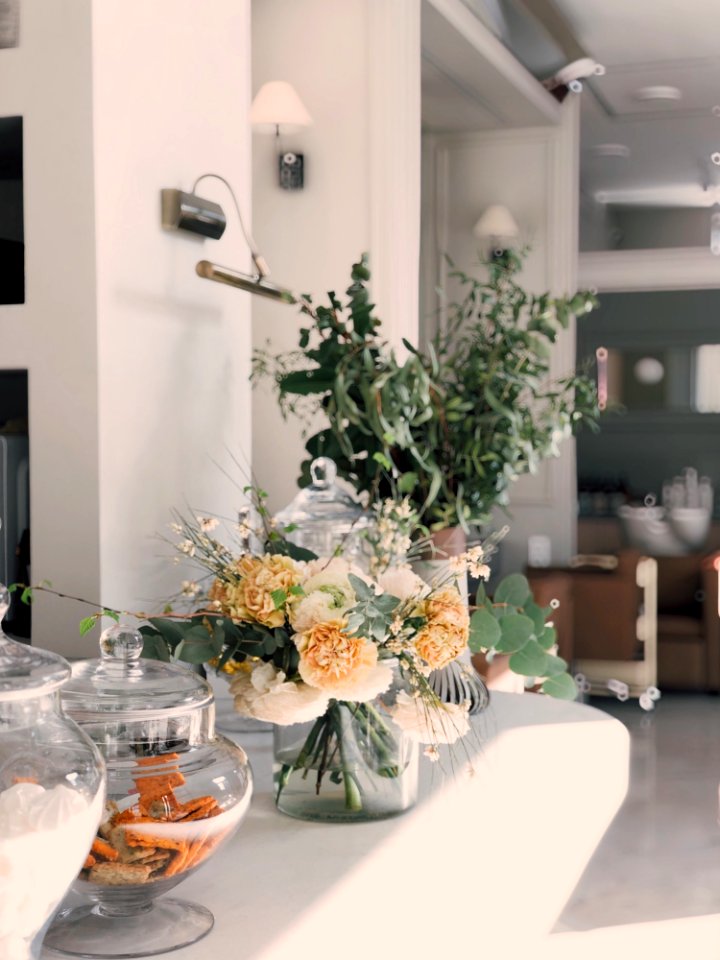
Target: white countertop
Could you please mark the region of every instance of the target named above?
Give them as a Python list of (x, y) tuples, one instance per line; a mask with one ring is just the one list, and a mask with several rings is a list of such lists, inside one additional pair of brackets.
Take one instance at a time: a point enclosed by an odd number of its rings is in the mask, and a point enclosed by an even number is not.
[(350, 960), (411, 955), (419, 959), (457, 955), (511, 957), (547, 936), (625, 795), (627, 787), (629, 743), (626, 729), (616, 720), (593, 708), (539, 696), (493, 693), (491, 707), (474, 722), (479, 736), (471, 749), (474, 775), (456, 748), (456, 774), (444, 777), (436, 765), (421, 761), (421, 797), (416, 807), (399, 818), (363, 824), (320, 824), (292, 819), (275, 811), (271, 783), (272, 737), (267, 734), (236, 735), (250, 756), (255, 776), (255, 792), (250, 812), (234, 838), (208, 864), (169, 894), (209, 906), (215, 916), (215, 928), (204, 940), (171, 955), (179, 960), (287, 960)]

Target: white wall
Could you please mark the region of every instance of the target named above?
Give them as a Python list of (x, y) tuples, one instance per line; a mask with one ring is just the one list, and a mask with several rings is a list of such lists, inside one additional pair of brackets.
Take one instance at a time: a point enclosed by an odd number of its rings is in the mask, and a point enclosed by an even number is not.
[[(0, 116), (23, 115), (26, 267), (26, 304), (0, 307), (0, 367), (29, 369), (31, 486), (32, 564), (34, 579), (50, 578), (58, 589), (92, 598), (99, 597), (99, 539), (97, 353), (95, 282), (90, 0), (48, 4), (42, 0), (23, 0), (20, 47), (0, 51)], [(78, 635), (77, 623), (84, 610), (69, 602), (40, 597), (32, 614), (35, 643), (60, 649), (72, 647)]]
[[(102, 600), (113, 606), (147, 609), (152, 600), (178, 588), (178, 570), (164, 559), (167, 552), (152, 537), (166, 531), (172, 506), (234, 516), (247, 478), (231, 463), (229, 452), (243, 463), (250, 457), (250, 394), (249, 383), (250, 309), (245, 294), (196, 277), (194, 267), (201, 258), (236, 264), (247, 257), (230, 198), (221, 184), (204, 180), (197, 193), (220, 201), (229, 223), (222, 241), (203, 240), (186, 233), (166, 233), (160, 228), (160, 188), (191, 188), (196, 176), (211, 170), (228, 178), (247, 212), (250, 180), (249, 85), (249, 3), (244, 0), (155, 0), (150, 4), (121, 0), (96, 0), (93, 12), (95, 165), (99, 338), (101, 541)], [(213, 461), (219, 461), (236, 478), (236, 487)]]
[[(435, 172), (434, 187), (435, 206), (426, 207), (427, 216), (438, 218), (425, 228), (424, 263), (434, 263), (439, 285), (453, 294), (444, 259), (445, 252), (464, 271), (479, 275), (481, 255), (471, 229), (485, 208), (494, 202), (508, 206), (532, 248), (519, 281), (535, 294), (549, 290), (558, 295), (574, 292), (577, 256), (577, 187), (578, 127), (577, 100), (565, 104), (561, 126), (437, 137), (428, 144), (429, 160)], [(522, 477), (510, 491), (510, 518), (497, 511), (496, 527), (509, 522), (510, 532), (503, 544), (500, 556), (504, 573), (521, 569), (527, 561), (527, 540), (532, 533), (550, 536), (554, 562), (566, 562), (575, 550), (576, 485), (574, 441), (565, 441), (561, 458), (545, 462), (536, 476)], [(574, 329), (562, 333), (553, 349), (550, 368), (553, 376), (567, 375), (575, 366)]]
[[(218, 188), (207, 188), (228, 210), (228, 238), (215, 244), (161, 231), (159, 191), (164, 186), (190, 187), (195, 175), (212, 168), (234, 182), (241, 203), (249, 203), (249, 9), (247, 0), (153, 0), (153, 4), (112, 0), (75, 0), (61, 4), (23, 0), (20, 48), (0, 51), (0, 115), (23, 114), (25, 130), (25, 199), (27, 304), (0, 308), (0, 366), (29, 368), (33, 579), (49, 578), (57, 589), (119, 607), (151, 607), (177, 584), (179, 570), (157, 556), (162, 551), (153, 535), (163, 531), (173, 505), (228, 513), (238, 504), (239, 494), (210, 460), (222, 460), (226, 444), (240, 460), (249, 456), (249, 306), (241, 294), (196, 278), (193, 264), (203, 256), (232, 260), (242, 245), (227, 199)], [(79, 640), (77, 621), (86, 611), (73, 603), (40, 597), (34, 611), (33, 642), (73, 655), (92, 655), (96, 637)]]
[[(256, 134), (253, 149), (254, 235), (278, 282), (321, 299), (329, 289), (342, 294), (349, 284), (350, 266), (366, 250), (376, 265), (373, 292), (388, 338), (397, 342), (400, 336), (416, 339), (419, 236), (420, 90), (419, 0), (299, 0), (256, 0), (253, 4), (253, 92), (268, 80), (280, 79), (292, 82), (314, 120), (312, 128), (282, 139), (285, 147), (305, 153), (306, 186), (302, 191), (291, 192), (278, 188), (274, 138)], [(283, 422), (270, 390), (264, 385), (254, 392), (253, 464), (258, 480), (268, 490), (272, 509), (282, 507), (297, 492), (295, 482), (304, 453), (298, 421)], [(253, 303), (253, 342), (262, 348), (269, 337), (276, 352), (296, 347), (301, 320), (295, 308), (255, 299)]]

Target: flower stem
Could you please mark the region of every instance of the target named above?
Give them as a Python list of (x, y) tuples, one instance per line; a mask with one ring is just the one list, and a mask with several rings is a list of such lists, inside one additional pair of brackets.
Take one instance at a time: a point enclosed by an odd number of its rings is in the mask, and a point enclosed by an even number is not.
[(342, 706), (337, 703), (330, 707), (328, 712), (331, 716), (339, 746), (345, 796), (345, 805), (347, 809), (356, 812), (361, 811), (363, 807), (362, 796), (353, 769), (353, 764), (348, 749), (348, 744), (343, 730), (342, 715)]

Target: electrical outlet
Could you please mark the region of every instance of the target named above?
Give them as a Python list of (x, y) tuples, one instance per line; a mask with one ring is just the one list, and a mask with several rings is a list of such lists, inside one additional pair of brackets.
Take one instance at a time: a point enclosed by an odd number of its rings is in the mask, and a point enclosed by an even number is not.
[(552, 551), (550, 538), (545, 535), (533, 535), (528, 538), (528, 564), (532, 567), (549, 567), (551, 564), (551, 559)]

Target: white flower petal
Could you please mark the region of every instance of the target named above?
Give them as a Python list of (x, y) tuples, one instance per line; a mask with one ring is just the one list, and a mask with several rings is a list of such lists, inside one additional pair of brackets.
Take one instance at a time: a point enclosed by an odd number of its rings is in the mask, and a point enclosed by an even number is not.
[(394, 722), (411, 738), (426, 744), (454, 743), (470, 730), (468, 704), (440, 704), (434, 709), (427, 706), (420, 697), (415, 698), (402, 691), (398, 695), (394, 708), (390, 711)]
[(385, 592), (402, 600), (406, 600), (412, 597), (422, 597), (427, 594), (428, 590), (427, 584), (408, 567), (391, 567), (379, 576), (378, 583)]
[(239, 713), (256, 719), (281, 725), (287, 725), (310, 721), (324, 714), (328, 707), (329, 697), (325, 692), (311, 687), (304, 683), (286, 682), (283, 671), (276, 671), (271, 663), (263, 663), (254, 668), (251, 674), (243, 673), (234, 678), (229, 688), (235, 699), (235, 708)]
[[(352, 675), (332, 685), (323, 686), (322, 690), (329, 698), (359, 702), (365, 702), (373, 699), (388, 689), (393, 681), (393, 670), (386, 664), (381, 663), (371, 667), (354, 671)], [(301, 659), (299, 671), (302, 677), (303, 671), (303, 664)]]

